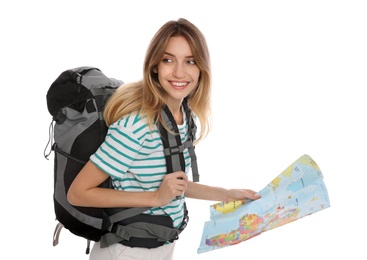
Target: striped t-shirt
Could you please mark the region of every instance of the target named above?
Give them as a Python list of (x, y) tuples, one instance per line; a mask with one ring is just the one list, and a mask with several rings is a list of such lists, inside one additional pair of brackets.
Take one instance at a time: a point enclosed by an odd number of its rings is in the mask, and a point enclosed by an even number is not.
[[(163, 146), (158, 129), (154, 127), (151, 132), (145, 119), (140, 117), (139, 114), (130, 114), (122, 118), (110, 126), (105, 141), (95, 153), (89, 158), (93, 163), (102, 170), (111, 176), (112, 182), (115, 189), (132, 192), (138, 192), (145, 191), (150, 192), (158, 189), (162, 181), (163, 177), (167, 174), (166, 169), (166, 163), (163, 151)], [(167, 215), (172, 218), (174, 227), (179, 227), (182, 222), (184, 214), (184, 195), (182, 199), (175, 199), (167, 205), (151, 209), (144, 213), (155, 215)], [(178, 125), (182, 143), (187, 139), (188, 132), (186, 118), (184, 118), (184, 125)], [(187, 148), (184, 152), (186, 175), (191, 169), (191, 161)]]

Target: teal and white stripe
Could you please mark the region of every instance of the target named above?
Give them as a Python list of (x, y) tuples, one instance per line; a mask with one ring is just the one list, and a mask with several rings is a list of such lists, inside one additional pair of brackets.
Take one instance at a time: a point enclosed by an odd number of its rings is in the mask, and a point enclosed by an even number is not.
[[(158, 189), (163, 178), (166, 174), (166, 163), (163, 152), (163, 145), (158, 130), (154, 127), (151, 132), (146, 121), (137, 114), (132, 114), (122, 118), (110, 127), (104, 143), (100, 147), (90, 158), (95, 165), (111, 176), (114, 188), (120, 190), (135, 192), (145, 191), (150, 192)], [(174, 199), (171, 203), (163, 207), (153, 208), (146, 214), (163, 215), (168, 215), (172, 218), (175, 227), (179, 227), (182, 221), (184, 213), (183, 208), (184, 199), (178, 200)], [(182, 142), (186, 140), (188, 132), (186, 119), (184, 124), (178, 126)], [(191, 161), (187, 148), (184, 153), (186, 168), (186, 175), (191, 171)]]

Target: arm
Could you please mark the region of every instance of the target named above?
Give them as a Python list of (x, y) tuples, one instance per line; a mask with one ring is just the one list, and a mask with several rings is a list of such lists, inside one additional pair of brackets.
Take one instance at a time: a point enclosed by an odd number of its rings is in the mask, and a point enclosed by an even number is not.
[(256, 192), (248, 189), (226, 189), (219, 187), (215, 187), (192, 182), (193, 181), (188, 181), (187, 189), (185, 193), (185, 197), (205, 200), (220, 201), (224, 201), (224, 202), (244, 200), (248, 199), (255, 200), (260, 198), (260, 195), (256, 195), (255, 196)]
[(165, 205), (172, 201), (175, 197), (182, 194), (186, 189), (187, 176), (182, 172), (176, 172), (171, 174), (167, 174), (164, 178), (159, 189), (153, 192), (129, 192), (117, 190), (109, 188), (101, 188), (97, 186), (106, 180), (109, 176), (90, 161), (89, 160), (74, 180), (68, 191), (67, 197), (70, 204), (77, 206), (96, 207), (156, 207)]

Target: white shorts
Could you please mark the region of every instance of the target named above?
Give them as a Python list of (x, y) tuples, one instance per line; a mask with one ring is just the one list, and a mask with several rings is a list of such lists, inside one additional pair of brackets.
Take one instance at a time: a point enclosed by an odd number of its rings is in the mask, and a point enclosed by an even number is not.
[(171, 243), (155, 248), (150, 249), (144, 248), (140, 248), (136, 247), (132, 248), (118, 243), (112, 245), (106, 248), (100, 248), (100, 242), (95, 242), (91, 251), (89, 260), (118, 260), (122, 259), (131, 260), (173, 260), (173, 255), (175, 243)]

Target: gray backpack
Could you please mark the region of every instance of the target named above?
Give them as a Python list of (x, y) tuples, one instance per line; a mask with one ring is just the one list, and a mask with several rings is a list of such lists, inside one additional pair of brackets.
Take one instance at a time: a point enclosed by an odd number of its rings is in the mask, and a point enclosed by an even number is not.
[[(188, 213), (185, 206), (185, 219), (179, 229), (173, 228), (172, 221), (168, 216), (155, 216), (140, 214), (149, 208), (129, 208), (109, 209), (86, 207), (77, 207), (72, 205), (67, 201), (66, 194), (72, 182), (89, 158), (98, 148), (104, 140), (108, 129), (103, 118), (103, 110), (107, 100), (123, 82), (113, 78), (106, 77), (99, 69), (92, 67), (78, 67), (63, 72), (51, 85), (46, 95), (48, 111), (53, 116), (49, 131), (50, 137), (44, 152), (46, 159), (54, 150), (54, 207), (57, 223), (54, 235), (54, 247), (58, 244), (60, 231), (64, 227), (74, 234), (87, 239), (87, 255), (89, 251), (90, 241), (101, 241), (101, 246), (106, 247), (114, 243), (120, 243), (133, 247), (139, 247), (152, 248), (160, 246), (169, 241), (174, 241), (187, 225)], [(183, 145), (178, 137), (170, 133), (162, 126), (158, 125), (164, 146), (167, 166), (167, 173), (185, 169), (183, 150), (188, 147), (192, 163), (193, 180), (198, 182), (198, 173), (193, 143), (196, 132), (196, 126), (186, 101), (184, 103), (190, 131), (189, 138)], [(166, 106), (161, 112), (166, 124), (171, 130), (177, 133), (177, 127), (169, 110)], [(110, 177), (100, 186), (112, 188)]]

